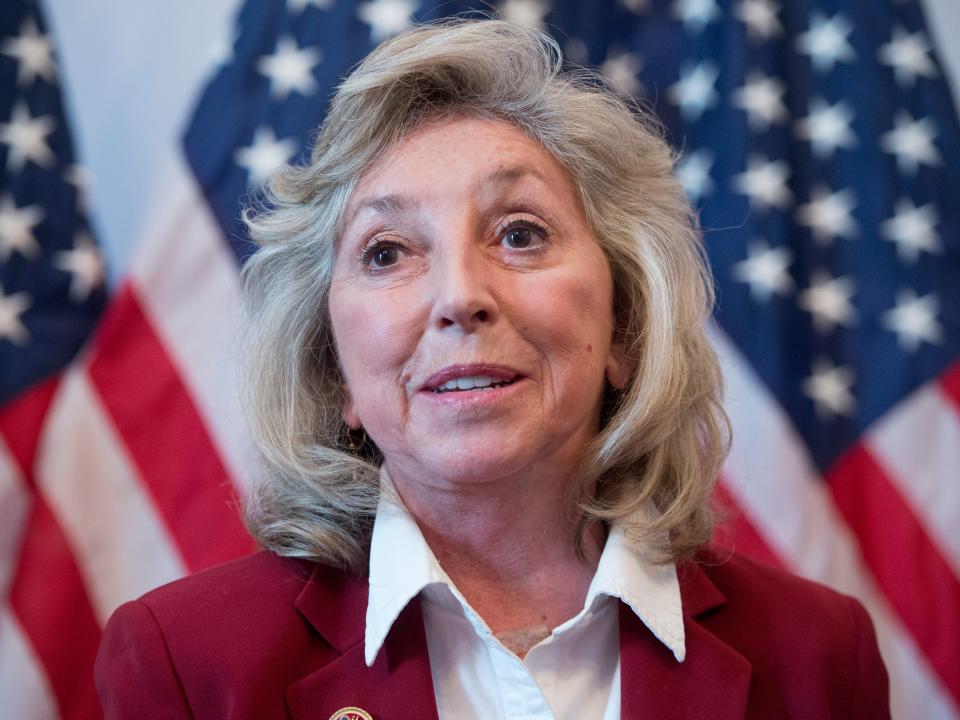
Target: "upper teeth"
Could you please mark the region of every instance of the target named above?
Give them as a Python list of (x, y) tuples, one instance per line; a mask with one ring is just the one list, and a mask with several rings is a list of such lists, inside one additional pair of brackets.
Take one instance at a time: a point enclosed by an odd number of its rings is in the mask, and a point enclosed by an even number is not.
[(499, 381), (489, 376), (469, 376), (453, 379), (448, 381), (439, 387), (440, 390), (466, 390), (474, 388), (478, 388), (487, 387)]

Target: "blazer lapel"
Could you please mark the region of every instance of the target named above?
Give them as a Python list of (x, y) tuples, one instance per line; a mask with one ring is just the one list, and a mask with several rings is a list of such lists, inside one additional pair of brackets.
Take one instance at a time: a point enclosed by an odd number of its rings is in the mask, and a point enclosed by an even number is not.
[(364, 633), (367, 598), (366, 578), (353, 578), (324, 568), (322, 573), (316, 571), (297, 599), (296, 606), (338, 654), (334, 659), (289, 686), (286, 695), (288, 709), (295, 720), (328, 720), (338, 710), (352, 706), (365, 710), (376, 720), (413, 717), (436, 720), (437, 714), (426, 640), (419, 598), (414, 598), (397, 618), (373, 666), (368, 668), (364, 660)]
[(684, 615), (686, 657), (682, 663), (656, 638), (626, 604), (620, 603), (621, 676), (621, 717), (625, 719), (669, 717), (678, 720), (691, 720), (709, 717), (714, 720), (742, 720), (746, 711), (751, 671), (749, 661), (701, 625), (696, 618), (723, 605), (727, 600), (694, 561), (679, 568)]

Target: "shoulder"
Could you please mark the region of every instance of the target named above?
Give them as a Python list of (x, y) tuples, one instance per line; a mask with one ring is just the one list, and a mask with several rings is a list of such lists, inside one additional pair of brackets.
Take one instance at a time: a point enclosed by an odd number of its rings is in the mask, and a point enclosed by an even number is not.
[[(704, 622), (721, 629), (734, 628), (746, 639), (753, 635), (763, 638), (789, 640), (794, 646), (833, 644), (838, 641), (853, 641), (859, 633), (872, 630), (865, 612), (859, 602), (828, 587), (736, 554), (708, 549), (698, 554), (695, 563), (698, 570), (703, 572), (724, 598), (721, 608), (714, 612), (705, 614)], [(680, 572), (681, 589), (690, 569), (681, 567)]]
[(283, 558), (267, 552), (260, 552), (165, 585), (119, 607), (105, 628), (95, 668), (97, 687), (109, 717), (136, 716), (147, 698), (163, 698), (165, 703), (207, 713), (218, 707), (242, 707), (248, 716), (269, 718), (279, 714), (285, 687), (308, 667), (323, 666), (335, 653), (314, 631), (295, 606), (298, 598), (308, 583), (342, 583), (343, 572), (307, 561)]
[[(774, 615), (781, 620), (785, 611), (790, 617), (812, 613), (848, 613), (853, 605), (859, 605), (857, 601), (822, 584), (802, 578), (785, 571), (731, 552), (707, 548), (698, 553), (694, 561), (699, 570), (705, 573), (733, 608)], [(683, 567), (679, 576), (683, 584)]]
[(172, 654), (199, 655), (218, 652), (238, 638), (245, 638), (243, 645), (256, 646), (264, 650), (306, 640), (309, 628), (296, 606), (297, 599), (308, 583), (330, 584), (333, 588), (350, 581), (342, 571), (305, 560), (282, 557), (265, 550), (194, 574), (162, 586), (119, 608), (111, 620), (112, 625), (122, 622), (153, 623), (161, 631)]
[(210, 568), (164, 585), (143, 595), (138, 602), (148, 607), (156, 614), (170, 621), (187, 614), (194, 623), (199, 620), (228, 621), (232, 618), (242, 619), (249, 614), (292, 606), (293, 601), (318, 567), (314, 562), (282, 557), (265, 551)]
[(754, 669), (750, 695), (771, 695), (764, 700), (790, 704), (825, 702), (830, 712), (859, 705), (874, 708), (877, 717), (886, 717), (887, 677), (879, 652), (873, 627), (867, 612), (857, 600), (822, 585), (738, 555), (708, 549), (701, 552), (693, 563), (696, 569), (680, 566), (681, 589), (700, 570), (723, 598), (696, 618), (697, 622), (746, 658)]

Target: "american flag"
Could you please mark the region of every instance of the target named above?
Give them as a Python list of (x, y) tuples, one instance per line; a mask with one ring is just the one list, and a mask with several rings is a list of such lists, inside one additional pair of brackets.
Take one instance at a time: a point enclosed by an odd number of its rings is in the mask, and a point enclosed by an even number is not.
[[(700, 215), (720, 297), (712, 334), (724, 366), (735, 441), (718, 493), (730, 519), (718, 538), (742, 551), (860, 597), (872, 614), (891, 677), (895, 717), (960, 719), (960, 456), (960, 202), (960, 127), (920, 6), (911, 1), (777, 0), (624, 0), (586, 3), (510, 0), (496, 7), (505, 18), (552, 32), (571, 62), (598, 67), (616, 90), (655, 108), (681, 157), (677, 172)], [(301, 161), (337, 81), (376, 43), (416, 21), (490, 7), (456, 2), (305, 0), (247, 0), (240, 10), (229, 44), (186, 123), (179, 173), (169, 180), (169, 205), (97, 324), (103, 297), (95, 247), (84, 221), (50, 43), (33, 2), (7, 0), (0, 22), (0, 500), (0, 715), (27, 718), (98, 716), (90, 669), (101, 626), (115, 606), (167, 580), (250, 551), (236, 515), (236, 490), (246, 484), (255, 464), (237, 406), (233, 336), (239, 320), (237, 270), (252, 250), (239, 221), (240, 207), (280, 163)]]

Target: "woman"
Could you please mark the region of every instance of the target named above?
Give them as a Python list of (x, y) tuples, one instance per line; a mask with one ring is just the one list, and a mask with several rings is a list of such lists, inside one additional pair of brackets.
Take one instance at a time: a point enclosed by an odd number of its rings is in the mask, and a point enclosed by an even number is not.
[(672, 155), (652, 123), (585, 74), (562, 74), (557, 46), (542, 34), (496, 21), (461, 21), (417, 28), (380, 46), (342, 83), (306, 167), (286, 170), (273, 184), (270, 209), (247, 219), (260, 248), (244, 270), (250, 305), (247, 391), (251, 422), (269, 470), (248, 502), (249, 526), (268, 552), (171, 584), (117, 610), (106, 632), (96, 668), (99, 689), (109, 717), (391, 718), (882, 717), (888, 714), (886, 678), (869, 620), (859, 604), (818, 586), (702, 549), (711, 529), (707, 500), (727, 443), (717, 363), (703, 332), (712, 297), (694, 218), (672, 173)]

